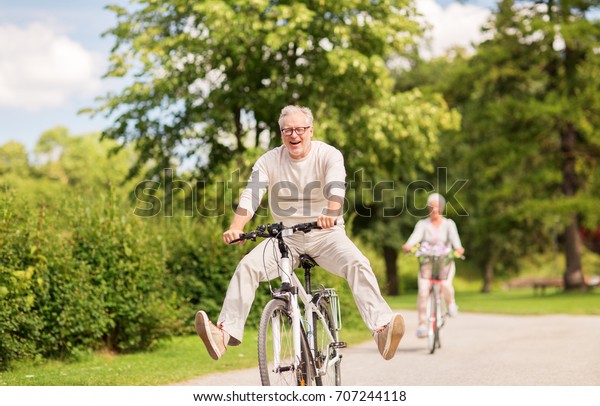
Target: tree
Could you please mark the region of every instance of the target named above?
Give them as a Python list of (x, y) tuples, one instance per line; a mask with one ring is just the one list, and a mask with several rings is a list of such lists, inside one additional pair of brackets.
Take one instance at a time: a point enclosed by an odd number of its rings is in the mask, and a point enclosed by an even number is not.
[(17, 176), (28, 176), (30, 173), (30, 167), (26, 147), (18, 142), (10, 141), (0, 147), (0, 176), (4, 176), (10, 174)]
[(564, 279), (566, 289), (578, 289), (585, 286), (580, 257), (579, 224), (584, 221), (591, 226), (597, 226), (598, 219), (594, 208), (600, 203), (594, 178), (597, 173), (596, 163), (600, 157), (600, 138), (597, 131), (600, 109), (598, 65), (600, 61), (597, 46), (600, 35), (600, 26), (597, 20), (590, 20), (588, 11), (599, 2), (573, 0), (522, 2), (505, 0), (500, 2), (490, 28), (491, 38), (480, 45), (476, 54), (450, 82), (446, 93), (451, 105), (459, 106), (463, 117), (463, 143), (455, 148), (455, 157), (461, 157), (462, 170), (473, 175), (473, 183), (470, 188), (473, 213), (470, 223), (473, 240), (478, 242), (476, 253), (488, 269), (484, 290), (488, 290), (494, 268), (500, 263), (511, 264), (518, 257), (534, 250), (548, 248), (553, 227), (562, 226), (566, 260)]
[(108, 32), (116, 38), (108, 77), (128, 76), (134, 82), (118, 94), (108, 94), (95, 112), (115, 116), (115, 124), (104, 132), (104, 137), (118, 140), (121, 145), (134, 143), (139, 154), (137, 171), (142, 163), (153, 161), (152, 170), (155, 174), (172, 165), (174, 160), (195, 159), (199, 168), (213, 168), (249, 147), (272, 145), (279, 142), (277, 119), (282, 106), (296, 103), (311, 106), (323, 129), (338, 128), (336, 120), (346, 120), (360, 108), (380, 99), (385, 88), (390, 84), (385, 61), (390, 55), (402, 54), (420, 28), (411, 18), (415, 12), (410, 0), (375, 2), (338, 1), (329, 2), (314, 0), (292, 1), (247, 0), (190, 2), (182, 0), (149, 1), (139, 0), (131, 10), (111, 5), (119, 19), (118, 25)]
[(446, 131), (459, 129), (460, 117), (456, 111), (450, 110), (440, 94), (425, 95), (417, 89), (395, 94), (390, 89), (389, 94), (378, 103), (365, 106), (348, 121), (344, 133), (352, 135), (345, 138), (341, 146), (345, 153), (350, 176), (349, 201), (355, 230), (368, 242), (380, 249), (386, 265), (386, 291), (390, 296), (399, 294), (399, 271), (397, 267), (398, 252), (414, 226), (416, 217), (423, 214), (418, 208), (418, 190), (424, 189), (431, 193), (436, 186), (424, 177), (436, 172), (433, 161), (441, 151), (441, 141)]
[(120, 186), (129, 169), (133, 164), (135, 157), (130, 148), (121, 150), (115, 154), (110, 153), (117, 144), (111, 140), (100, 141), (101, 136), (97, 133), (75, 136), (71, 135), (67, 128), (59, 126), (45, 132), (40, 137), (35, 147), (35, 152), (37, 164), (36, 169), (40, 176), (58, 181), (81, 191), (85, 189), (97, 192), (101, 190), (105, 191), (112, 187)]
[[(392, 78), (386, 63), (391, 58), (408, 53), (421, 29), (415, 18), (414, 3), (409, 0), (374, 2), (304, 0), (300, 1), (278, 1), (254, 0), (189, 2), (181, 0), (152, 1), (140, 0), (133, 12), (112, 5), (119, 18), (118, 26), (108, 32), (116, 37), (108, 77), (129, 76), (134, 82), (119, 94), (109, 94), (94, 112), (117, 116), (114, 125), (103, 133), (105, 137), (115, 139), (122, 145), (133, 143), (139, 154), (138, 164), (152, 162), (151, 174), (161, 176), (161, 171), (181, 159), (195, 159), (201, 176), (209, 178), (249, 149), (262, 149), (280, 142), (277, 121), (280, 109), (287, 104), (309, 105), (316, 116), (316, 134), (346, 152), (349, 174), (362, 170), (375, 181), (397, 181), (399, 173), (414, 173), (413, 165), (426, 165), (433, 155), (438, 131), (456, 120), (439, 97), (425, 98), (418, 91), (394, 96)], [(380, 150), (390, 152), (384, 160)]]

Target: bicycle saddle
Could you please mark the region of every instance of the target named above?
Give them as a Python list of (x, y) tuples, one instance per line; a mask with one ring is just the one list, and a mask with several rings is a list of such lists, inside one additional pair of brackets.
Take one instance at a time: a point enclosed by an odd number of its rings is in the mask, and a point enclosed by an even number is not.
[(301, 254), (299, 259), (300, 261), (300, 266), (306, 269), (307, 268), (314, 268), (312, 267), (318, 266), (318, 264), (314, 258), (307, 254)]

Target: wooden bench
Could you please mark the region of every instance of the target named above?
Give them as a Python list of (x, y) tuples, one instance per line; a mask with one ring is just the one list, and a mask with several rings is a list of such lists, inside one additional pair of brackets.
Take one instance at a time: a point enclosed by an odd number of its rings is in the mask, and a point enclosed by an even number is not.
[(510, 289), (515, 288), (533, 288), (534, 293), (535, 295), (538, 291), (543, 295), (547, 287), (564, 288), (564, 283), (562, 278), (516, 278), (508, 281), (504, 286)]
[(533, 281), (533, 286), (534, 294), (539, 290), (541, 295), (545, 294), (546, 287), (553, 287), (562, 289), (564, 286), (564, 282), (562, 278), (541, 278)]

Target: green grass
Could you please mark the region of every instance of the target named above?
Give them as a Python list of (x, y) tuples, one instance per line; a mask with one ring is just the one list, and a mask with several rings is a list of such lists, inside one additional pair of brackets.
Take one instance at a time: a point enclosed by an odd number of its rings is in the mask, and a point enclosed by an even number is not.
[[(474, 291), (456, 291), (456, 300), (461, 312), (492, 313), (502, 314), (525, 315), (566, 314), (575, 315), (600, 315), (600, 288), (588, 293), (573, 292), (566, 293), (553, 288), (548, 288), (545, 294), (534, 293), (532, 288), (503, 291), (497, 291), (485, 294)], [(416, 309), (416, 294), (409, 294), (400, 296), (387, 298), (391, 307), (401, 309)]]
[[(85, 355), (75, 362), (45, 361), (34, 362), (26, 361), (15, 363), (9, 372), (0, 373), (0, 385), (21, 386), (35, 385), (40, 386), (83, 386), (87, 385), (100, 386), (128, 386), (164, 385), (183, 381), (206, 374), (236, 369), (257, 367), (257, 334), (256, 330), (246, 329), (244, 343), (238, 347), (230, 347), (224, 357), (218, 362), (213, 361), (205, 351), (200, 340), (195, 336), (178, 337), (168, 341), (161, 341), (152, 352), (127, 355), (118, 355), (99, 353)], [(457, 291), (456, 296), (461, 312), (498, 313), (506, 314), (535, 315), (549, 314), (600, 315), (600, 289), (587, 293), (564, 293), (549, 289), (545, 295), (534, 295), (532, 288), (481, 294), (473, 290)], [(370, 340), (370, 334), (361, 323), (353, 326), (345, 324), (342, 333), (342, 338), (351, 345)], [(396, 297), (387, 297), (388, 302), (393, 309), (416, 309), (416, 294), (412, 293)]]
[(99, 353), (82, 356), (77, 362), (43, 361), (38, 363), (26, 362), (16, 363), (10, 371), (0, 374), (0, 384), (5, 385), (114, 385), (158, 385), (181, 381), (196, 375), (201, 375), (219, 370), (248, 367), (256, 364), (256, 358), (250, 340), (234, 350), (219, 363), (215, 363), (202, 348), (199, 339), (193, 335), (162, 342), (151, 352), (117, 356), (112, 354)]
[[(17, 386), (129, 386), (164, 385), (183, 381), (206, 374), (237, 369), (257, 367), (257, 330), (246, 329), (244, 342), (239, 347), (230, 347), (225, 355), (217, 363), (211, 359), (197, 336), (177, 337), (171, 340), (162, 342), (152, 352), (126, 355), (117, 355), (100, 353), (85, 355), (75, 362), (48, 361), (32, 362), (19, 362), (14, 364), (11, 370), (0, 374), (0, 385)], [(362, 342), (370, 338), (369, 332), (362, 325), (360, 329), (343, 329), (343, 337), (350, 345)]]

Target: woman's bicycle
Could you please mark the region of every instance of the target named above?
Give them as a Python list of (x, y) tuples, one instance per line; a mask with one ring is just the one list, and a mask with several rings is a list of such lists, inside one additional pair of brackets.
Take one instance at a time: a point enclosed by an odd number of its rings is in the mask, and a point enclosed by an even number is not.
[[(285, 385), (290, 386), (321, 385), (341, 385), (341, 372), (340, 367), (342, 356), (340, 349), (346, 347), (346, 343), (338, 341), (338, 333), (341, 328), (341, 311), (338, 296), (334, 289), (321, 286), (314, 286), (311, 282), (311, 270), (318, 265), (309, 255), (303, 254), (299, 257), (300, 266), (304, 271), (304, 285), (292, 270), (290, 251), (283, 238), (298, 232), (306, 233), (319, 228), (317, 222), (300, 224), (290, 227), (284, 227), (282, 223), (257, 226), (256, 230), (243, 234), (231, 243), (259, 238), (269, 238), (276, 242), (280, 255), (278, 266), (281, 286), (275, 289), (269, 281), (272, 298), (263, 310), (259, 328), (258, 341), (258, 355), (261, 380), (263, 386)], [(299, 301), (303, 303), (303, 309), (300, 308)]]
[(428, 335), (427, 333), (428, 348), (431, 354), (435, 353), (436, 348), (441, 348), (441, 336), (440, 331), (445, 324), (448, 314), (448, 308), (442, 294), (442, 282), (447, 279), (450, 267), (450, 263), (457, 257), (452, 249), (444, 245), (433, 245), (425, 242), (418, 245), (414, 253), (420, 262), (419, 271), (420, 277), (429, 280), (429, 292), (427, 306), (427, 323)]

